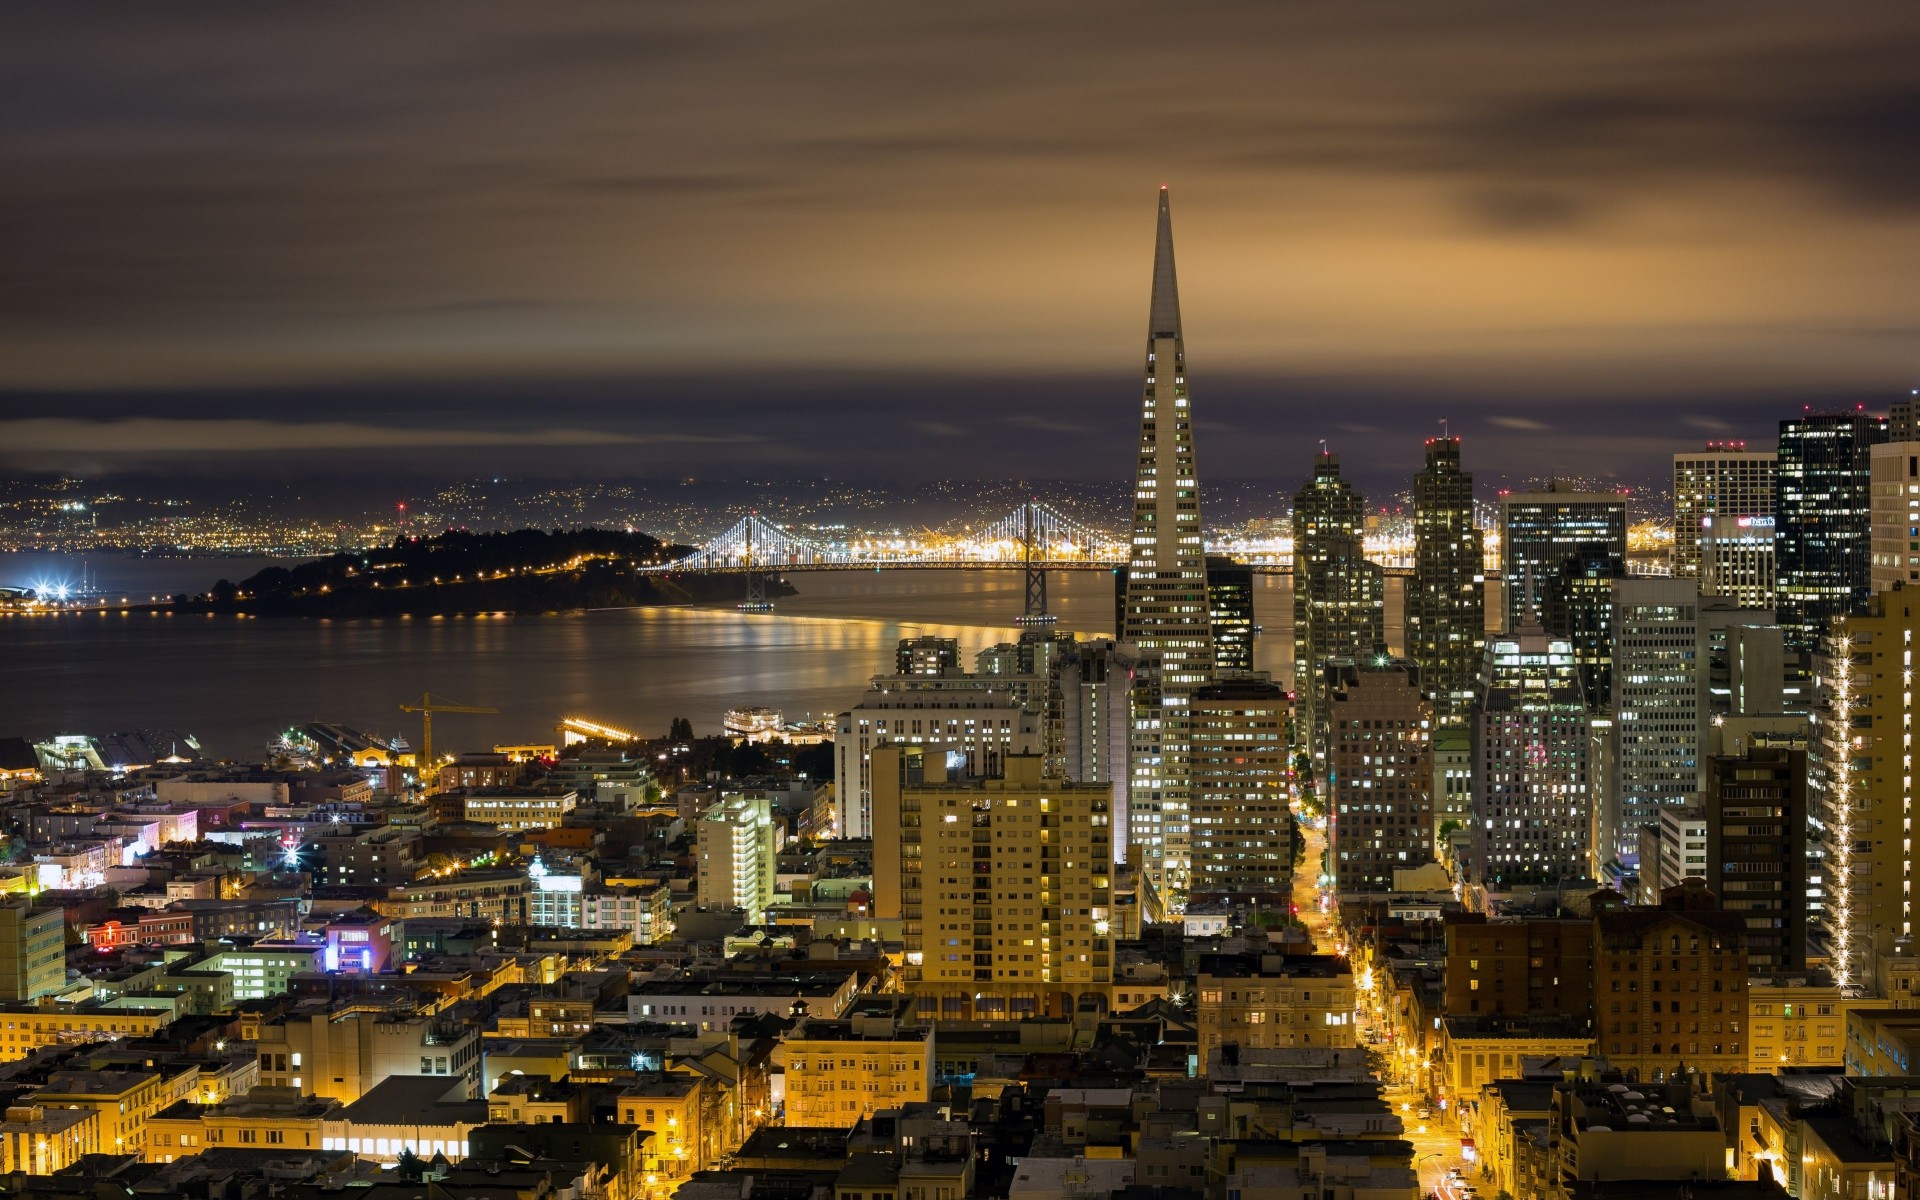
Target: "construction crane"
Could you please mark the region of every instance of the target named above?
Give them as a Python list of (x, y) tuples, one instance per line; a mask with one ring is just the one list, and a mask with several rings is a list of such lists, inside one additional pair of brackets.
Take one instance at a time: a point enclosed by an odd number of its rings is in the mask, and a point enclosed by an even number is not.
[(434, 713), (485, 714), (496, 714), (500, 711), (494, 707), (458, 705), (435, 699), (431, 693), (422, 693), (418, 704), (401, 704), (400, 711), (407, 713), (419, 713), (422, 718), (422, 742), (417, 764), (417, 773), (423, 793), (432, 794), (437, 788), (437, 769), (433, 768), (432, 743), (432, 721)]

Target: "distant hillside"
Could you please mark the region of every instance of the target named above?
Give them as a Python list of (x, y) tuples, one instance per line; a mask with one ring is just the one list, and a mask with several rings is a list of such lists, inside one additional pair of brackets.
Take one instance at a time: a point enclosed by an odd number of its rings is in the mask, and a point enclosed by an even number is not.
[[(338, 554), (289, 568), (271, 567), (237, 583), (223, 579), (201, 596), (175, 596), (175, 607), (188, 611), (245, 613), (263, 616), (362, 617), (510, 612), (517, 613), (723, 601), (744, 595), (738, 576), (683, 574), (660, 576), (642, 573), (639, 569), (679, 558), (690, 551), (644, 534), (587, 528), (571, 530), (525, 530), (479, 534), (453, 530), (431, 538), (403, 538), (383, 548)], [(769, 579), (769, 595), (792, 595), (791, 585)]]

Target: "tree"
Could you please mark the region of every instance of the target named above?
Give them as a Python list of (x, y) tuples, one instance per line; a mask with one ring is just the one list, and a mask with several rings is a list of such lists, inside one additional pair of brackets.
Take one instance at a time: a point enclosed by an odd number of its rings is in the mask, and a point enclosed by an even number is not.
[(690, 720), (684, 717), (676, 717), (671, 720), (668, 735), (669, 739), (678, 742), (689, 742), (694, 739), (694, 735)]
[(398, 1157), (396, 1167), (397, 1174), (403, 1182), (421, 1183), (426, 1165), (410, 1147), (403, 1147)]

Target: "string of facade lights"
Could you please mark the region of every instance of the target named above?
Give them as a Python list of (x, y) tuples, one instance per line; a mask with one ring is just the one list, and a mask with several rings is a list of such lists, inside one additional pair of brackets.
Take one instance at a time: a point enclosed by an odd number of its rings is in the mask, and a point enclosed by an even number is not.
[(1836, 947), (1835, 979), (1841, 990), (1850, 986), (1852, 973), (1852, 823), (1853, 753), (1858, 741), (1852, 728), (1853, 682), (1852, 640), (1843, 634), (1839, 641), (1834, 683), (1835, 719), (1840, 725), (1839, 753), (1834, 764), (1833, 783), (1836, 800), (1833, 834), (1835, 845), (1832, 870), (1838, 881), (1830, 885)]

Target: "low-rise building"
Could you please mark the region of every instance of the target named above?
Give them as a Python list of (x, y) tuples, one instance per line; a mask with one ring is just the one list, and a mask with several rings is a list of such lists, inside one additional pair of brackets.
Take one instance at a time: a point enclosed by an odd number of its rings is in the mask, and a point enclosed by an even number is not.
[(841, 1019), (807, 1018), (786, 1036), (779, 1053), (784, 1055), (786, 1125), (849, 1127), (878, 1110), (929, 1099), (933, 1070), (933, 1036), (926, 1026), (905, 1024), (912, 1000), (889, 996), (859, 1001)]
[(1846, 993), (1825, 974), (1815, 974), (1749, 979), (1747, 994), (1751, 1038), (1748, 1070), (1755, 1073), (1773, 1072), (1790, 1067), (1842, 1066), (1847, 1014), (1854, 1007), (1880, 1006), (1880, 1001), (1865, 1001)]
[(1203, 1057), (1227, 1043), (1257, 1049), (1301, 1046), (1344, 1048), (1357, 1047), (1354, 980), (1346, 959), (1330, 955), (1291, 955), (1269, 953), (1205, 955), (1201, 958), (1197, 973), (1199, 1052)]
[(1592, 1056), (1594, 1041), (1583, 1020), (1558, 1016), (1525, 1017), (1444, 1017), (1442, 1023), (1441, 1068), (1437, 1076), (1443, 1098), (1468, 1103), (1488, 1084), (1498, 1080), (1519, 1077), (1522, 1059), (1552, 1057), (1578, 1059)]
[(391, 1075), (354, 1102), (327, 1114), (321, 1122), (322, 1149), (349, 1151), (362, 1158), (384, 1163), (396, 1162), (403, 1151), (411, 1151), (424, 1161), (443, 1154), (450, 1162), (467, 1157), (471, 1132), (488, 1122), (489, 1102), (471, 1098), (465, 1080), (436, 1076)]
[(83, 1156), (99, 1153), (100, 1113), (91, 1107), (47, 1107), (36, 1103), (8, 1106), (0, 1126), (0, 1170), (45, 1177), (76, 1165)]
[(491, 825), (507, 831), (522, 831), (555, 828), (562, 824), (566, 816), (578, 803), (578, 794), (570, 789), (555, 787), (518, 787), (502, 786), (471, 789), (465, 793), (464, 818), (466, 822)]
[(1556, 1085), (1550, 1117), (1551, 1137), (1559, 1149), (1560, 1177), (1556, 1194), (1570, 1194), (1577, 1183), (1608, 1181), (1705, 1181), (1725, 1178), (1726, 1136), (1712, 1112), (1695, 1112), (1690, 1089), (1684, 1084), (1635, 1084), (1584, 1082)]
[(173, 1020), (173, 1005), (156, 1001), (149, 1007), (139, 1007), (144, 1001), (130, 996), (107, 1006), (93, 1003), (44, 1007), (24, 1005), (0, 1005), (0, 1061), (22, 1058), (41, 1047), (111, 1041), (123, 1037), (148, 1036)]

